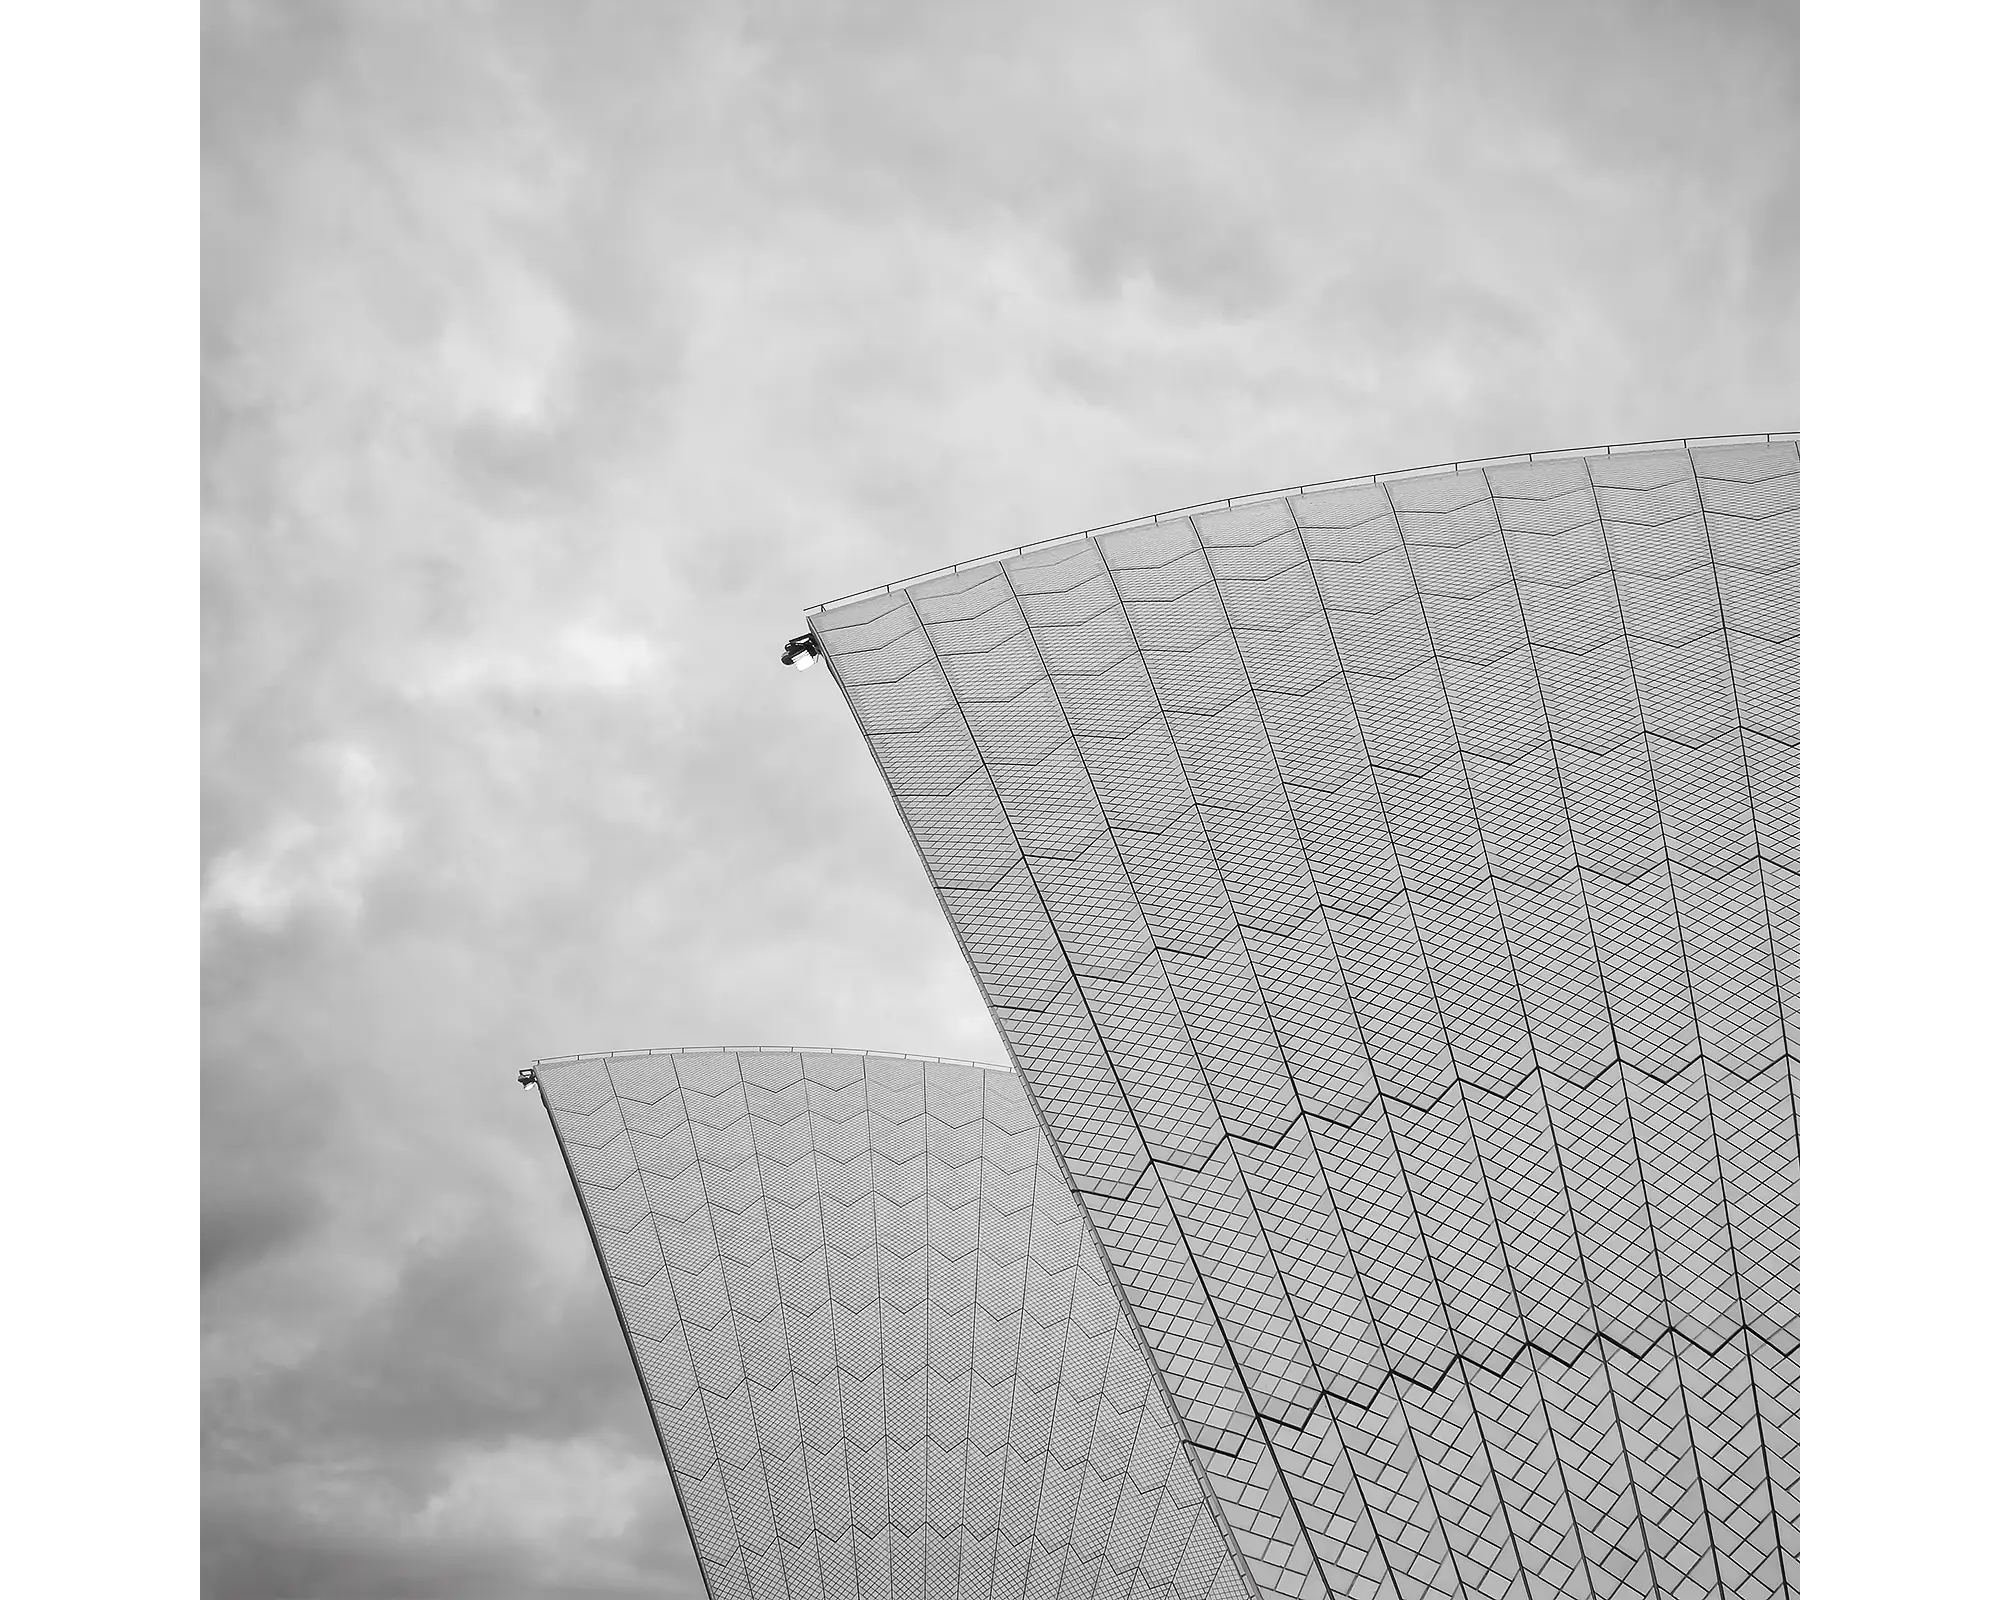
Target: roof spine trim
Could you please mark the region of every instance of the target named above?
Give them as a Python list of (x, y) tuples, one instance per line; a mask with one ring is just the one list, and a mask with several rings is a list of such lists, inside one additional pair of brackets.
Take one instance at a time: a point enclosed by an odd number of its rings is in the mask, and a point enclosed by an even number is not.
[(750, 1045), (707, 1043), (618, 1050), (603, 1050), (540, 1058), (531, 1063), (535, 1067), (592, 1060), (604, 1060), (716, 1053), (751, 1054), (804, 1054), (883, 1058), (979, 1068), (983, 1070), (1012, 1073), (1016, 1070), (1009, 1065), (939, 1055), (809, 1044), (778, 1044)]
[(1664, 448), (1787, 442), (1798, 441), (1798, 429), (1645, 440), (1487, 456), (1305, 483), (1201, 502), (1058, 535), (946, 565), (814, 604), (804, 612), (809, 620), (848, 602), (894, 593), (931, 578), (1006, 559), (1032, 550), (1122, 529), (1158, 524), (1168, 519), (1272, 499), (1429, 474), (1455, 472), (1469, 467), (1575, 458)]

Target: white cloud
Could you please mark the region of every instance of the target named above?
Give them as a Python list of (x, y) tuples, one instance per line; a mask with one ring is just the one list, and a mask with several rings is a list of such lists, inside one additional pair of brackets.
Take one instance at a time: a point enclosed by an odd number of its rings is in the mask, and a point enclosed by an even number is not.
[(663, 657), (655, 642), (637, 633), (577, 625), (543, 639), (512, 644), (476, 643), (433, 651), (411, 675), (409, 688), (414, 697), (448, 699), (498, 693), (567, 692), (615, 694), (656, 680), (663, 668)]
[(203, 897), (204, 916), (236, 919), (262, 932), (275, 931), (306, 910), (322, 910), (349, 922), (359, 915), (366, 883), (394, 856), (405, 830), (388, 801), (384, 776), (372, 756), (355, 746), (336, 746), (312, 751), (308, 765), (325, 776), (317, 795), (328, 805), (324, 815), (290, 810), (271, 821), (255, 839), (216, 858)]
[(473, 290), (454, 304), (441, 336), (435, 358), (449, 408), (463, 419), (489, 419), (518, 427), (543, 423), (556, 405), (562, 381), (569, 369), (575, 329), (567, 306), (540, 278), (516, 267), (493, 264)]
[(560, 1441), (519, 1440), (463, 1454), (451, 1465), (449, 1478), (419, 1512), (414, 1522), (421, 1533), (442, 1539), (524, 1543), (545, 1548), (585, 1550), (594, 1545), (617, 1544), (628, 1532), (636, 1515), (658, 1504), (658, 1460), (635, 1455), (605, 1442), (586, 1438)]

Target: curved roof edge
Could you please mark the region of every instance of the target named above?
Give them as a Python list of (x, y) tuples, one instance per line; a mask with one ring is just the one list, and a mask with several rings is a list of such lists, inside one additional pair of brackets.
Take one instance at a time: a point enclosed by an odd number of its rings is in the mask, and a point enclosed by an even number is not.
[(956, 562), (814, 604), (805, 610), (808, 620), (851, 601), (893, 593), (922, 581), (1071, 540), (1123, 529), (1155, 524), (1168, 519), (1271, 499), (1429, 474), (1456, 472), (1465, 468), (1666, 449), (1797, 442), (1799, 429), (1645, 440), (1540, 450), (1457, 460), (1272, 488), (1178, 507), (1053, 536)]
[(1013, 1073), (1015, 1069), (1009, 1065), (939, 1055), (821, 1045), (770, 1044), (750, 1045), (704, 1043), (619, 1050), (603, 1050), (540, 1058), (532, 1062), (534, 1067), (584, 1061), (717, 1053), (764, 1055), (783, 1054), (833, 1055), (903, 1060), (946, 1065), (975, 1067), (983, 1070)]

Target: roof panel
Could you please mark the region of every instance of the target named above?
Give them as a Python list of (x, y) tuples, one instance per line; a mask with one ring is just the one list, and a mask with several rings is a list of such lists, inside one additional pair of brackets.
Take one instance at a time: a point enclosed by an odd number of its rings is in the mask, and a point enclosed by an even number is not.
[[(1026, 642), (955, 654), (947, 696), (1029, 691), (1060, 718), (973, 718), (962, 735), (995, 774), (1062, 754), (1061, 828), (1042, 825), (1049, 784), (1000, 782), (1004, 826), (975, 811), (930, 812), (915, 841), (935, 877), (978, 842), (996, 870), (948, 895), (953, 924), (1070, 1171), (1257, 1580), (1272, 1592), (1443, 1594), (1791, 1593), (1794, 1556), (1792, 975), (1795, 965), (1797, 444), (1757, 439), (1492, 464), (1284, 495), (1108, 531), (1000, 559), (1017, 592), (1074, 598), (1025, 601)], [(840, 633), (822, 630), (834, 675), (877, 748), (895, 726), (854, 685), (873, 670)], [(906, 811), (923, 791), (919, 765), (883, 762)], [(1089, 840), (1089, 871), (1022, 840)]]

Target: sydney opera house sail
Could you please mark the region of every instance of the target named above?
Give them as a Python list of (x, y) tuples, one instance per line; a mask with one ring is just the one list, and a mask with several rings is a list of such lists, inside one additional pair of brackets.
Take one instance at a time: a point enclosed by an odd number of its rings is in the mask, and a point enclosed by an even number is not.
[(700, 1050), (544, 1061), (533, 1070), (568, 1162), (671, 1468), (710, 1595), (756, 1600), (930, 1596), (1249, 1600), (1241, 1560), (1016, 1076), (1005, 1069), (833, 1052)]
[(1300, 492), (1048, 545), (821, 611), (812, 629), (858, 720), (1262, 1591), (1392, 1597), (1790, 1596), (1796, 1591), (1795, 1136), (1797, 443), (1579, 454)]

